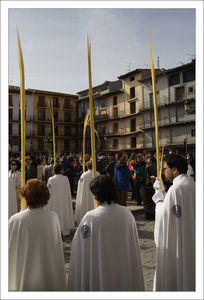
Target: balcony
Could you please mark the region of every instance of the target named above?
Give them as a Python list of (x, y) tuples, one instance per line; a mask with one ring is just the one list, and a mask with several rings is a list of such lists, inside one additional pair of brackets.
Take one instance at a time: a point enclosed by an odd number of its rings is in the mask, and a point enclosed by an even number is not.
[(94, 117), (95, 121), (103, 120), (107, 120), (108, 118), (108, 114), (103, 114), (99, 115), (95, 115)]
[(47, 104), (46, 104), (42, 102), (38, 102), (37, 104), (37, 108), (47, 108)]
[(68, 105), (64, 104), (63, 107), (64, 110), (72, 110), (73, 109), (73, 105)]

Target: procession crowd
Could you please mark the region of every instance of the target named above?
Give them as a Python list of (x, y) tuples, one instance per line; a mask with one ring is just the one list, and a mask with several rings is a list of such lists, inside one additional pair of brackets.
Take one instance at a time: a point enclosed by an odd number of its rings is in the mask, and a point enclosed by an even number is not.
[[(132, 291), (144, 291), (144, 282), (137, 228), (135, 220), (127, 205), (128, 191), (131, 192), (131, 199), (139, 205), (143, 205), (146, 219), (155, 220), (156, 266), (154, 284), (154, 291), (191, 291), (195, 290), (195, 177), (195, 160), (191, 154), (184, 156), (168, 153), (163, 156), (162, 179), (158, 181), (155, 155), (149, 154), (145, 156), (140, 153), (133, 153), (129, 156), (124, 152), (111, 153), (107, 155), (101, 151), (96, 158), (96, 176), (93, 180), (92, 160), (89, 154), (85, 154), (85, 173), (79, 155), (74, 156), (63, 153), (57, 157), (55, 163), (52, 157), (49, 161), (47, 156), (27, 156), (25, 160), (26, 165), (25, 176), (25, 184), (21, 189), (21, 166), (19, 160), (10, 155), (9, 162), (9, 291), (16, 291)], [(72, 243), (69, 278), (66, 278), (62, 242), (63, 236), (69, 235), (76, 225), (77, 227)], [(22, 196), (26, 199), (27, 209), (21, 211), (20, 200)], [(74, 208), (72, 200), (76, 196), (76, 204)]]

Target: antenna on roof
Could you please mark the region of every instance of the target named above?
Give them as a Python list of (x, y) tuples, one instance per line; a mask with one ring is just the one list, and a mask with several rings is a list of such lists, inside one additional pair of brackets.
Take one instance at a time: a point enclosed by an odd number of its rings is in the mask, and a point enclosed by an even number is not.
[(159, 55), (157, 58), (157, 69), (160, 69), (159, 64)]

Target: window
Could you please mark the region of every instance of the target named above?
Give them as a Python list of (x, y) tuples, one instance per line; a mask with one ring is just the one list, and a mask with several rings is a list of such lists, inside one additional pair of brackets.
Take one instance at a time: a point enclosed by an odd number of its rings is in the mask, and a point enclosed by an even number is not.
[(45, 120), (45, 111), (39, 110), (38, 111), (38, 120), (42, 120), (41, 121)]
[(114, 123), (113, 128), (114, 133), (117, 133), (118, 131), (118, 123)]
[(136, 148), (136, 137), (132, 137), (131, 140), (131, 146), (132, 148)]
[(191, 136), (194, 137), (195, 137), (195, 129), (192, 129), (191, 132)]
[(66, 139), (64, 141), (64, 151), (69, 151), (70, 149), (70, 140)]
[(130, 99), (135, 98), (135, 87), (131, 87), (130, 90)]
[(45, 106), (45, 97), (43, 96), (39, 96), (38, 105), (39, 106)]
[(189, 69), (191, 70), (187, 70), (183, 72), (183, 82), (187, 82), (195, 80), (195, 69)]
[(12, 120), (13, 118), (13, 109), (9, 109), (9, 120)]
[(195, 86), (190, 86), (189, 85), (188, 90), (189, 95), (191, 93), (195, 93)]
[(130, 105), (130, 112), (131, 114), (136, 112), (136, 102), (134, 101), (135, 102), (131, 102)]
[(52, 98), (53, 102), (53, 108), (59, 108), (58, 97), (54, 97)]
[(12, 125), (13, 124), (9, 123), (9, 135), (12, 135)]
[(113, 147), (114, 149), (118, 148), (118, 139), (114, 139), (113, 142)]
[(151, 93), (150, 92), (149, 97), (150, 108), (153, 108), (153, 93)]
[(70, 122), (71, 120), (71, 113), (69, 112), (64, 112), (64, 121), (66, 122)]
[[(19, 146), (21, 146), (21, 144), (19, 140), (15, 138), (13, 140), (13, 146), (18, 146), (18, 142), (19, 142)], [(19, 148), (19, 150), (20, 150), (20, 149)]]
[(172, 86), (180, 83), (180, 80), (179, 73), (169, 76), (169, 86)]
[(66, 98), (64, 100), (64, 108), (65, 108), (69, 109), (70, 107), (70, 99)]
[(185, 93), (184, 86), (182, 87), (176, 88), (175, 91), (175, 100), (180, 100), (184, 99), (185, 95)]
[(131, 131), (131, 132), (136, 131), (136, 119), (131, 119), (131, 125), (130, 123)]
[(12, 106), (13, 105), (12, 100), (12, 96), (13, 95), (9, 94), (9, 106)]
[(39, 139), (38, 140), (38, 151), (43, 151), (44, 149), (44, 143), (42, 138), (41, 138)]
[(44, 125), (38, 125), (38, 135), (40, 136), (44, 136), (45, 134), (45, 132)]
[(117, 105), (117, 96), (114, 96), (113, 99), (113, 105)]
[(105, 106), (105, 99), (101, 99), (101, 108), (104, 108)]
[(65, 126), (64, 129), (64, 135), (66, 136), (70, 136), (71, 134), (71, 127), (69, 126)]
[(113, 110), (114, 114), (114, 117), (117, 117), (118, 115), (118, 108), (114, 108)]
[(102, 124), (100, 129), (100, 133), (103, 134), (105, 134), (106, 130), (106, 128), (105, 124)]
[(53, 112), (54, 120), (55, 121), (57, 122), (58, 120), (58, 112), (56, 111)]
[(55, 126), (55, 136), (58, 136), (58, 126)]
[(21, 124), (19, 124), (18, 127), (18, 135), (21, 136)]
[(133, 76), (129, 78), (130, 81), (134, 81), (135, 79), (135, 77)]

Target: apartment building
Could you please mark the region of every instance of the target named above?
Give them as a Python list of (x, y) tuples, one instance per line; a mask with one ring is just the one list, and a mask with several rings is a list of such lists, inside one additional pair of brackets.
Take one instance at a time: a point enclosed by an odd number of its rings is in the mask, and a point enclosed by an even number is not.
[[(9, 110), (9, 143), (15, 153), (19, 153), (21, 148), (21, 133), (20, 112), (20, 88), (16, 86), (9, 86), (9, 106), (8, 104)], [(26, 114), (25, 118), (26, 120), (26, 152), (30, 152), (30, 150), (32, 146), (33, 116), (33, 100), (32, 91), (25, 90), (25, 94), (26, 108), (25, 106)]]
[[(172, 69), (162, 71), (156, 74), (156, 90), (157, 96), (158, 116), (159, 134), (160, 146), (164, 145), (165, 149), (173, 149), (178, 153), (195, 152), (195, 59), (192, 62)], [(155, 125), (154, 121), (153, 98), (151, 77), (150, 76), (141, 80), (140, 81), (142, 85), (143, 102), (141, 110), (143, 121), (142, 131), (143, 129), (143, 148), (155, 152)]]
[[(55, 137), (56, 151), (57, 153), (66, 152), (76, 153), (78, 147), (76, 134), (77, 130), (77, 124), (76, 120), (77, 116), (77, 102), (78, 96), (76, 95), (30, 89), (25, 90), (26, 96), (26, 153), (31, 154), (48, 153), (53, 151), (53, 144), (52, 125), (50, 109), (50, 100), (52, 100), (55, 125)], [(9, 143), (15, 153), (20, 153), (20, 122), (19, 101), (20, 103), (19, 87), (13, 87), (9, 86)]]

